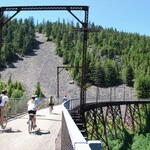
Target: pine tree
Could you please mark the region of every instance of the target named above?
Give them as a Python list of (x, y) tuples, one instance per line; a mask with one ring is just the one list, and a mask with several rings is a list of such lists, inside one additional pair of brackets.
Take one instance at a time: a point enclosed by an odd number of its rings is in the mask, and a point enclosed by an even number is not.
[(113, 86), (117, 84), (119, 79), (118, 71), (117, 66), (115, 62), (110, 60), (105, 60), (103, 67), (104, 68), (105, 76), (106, 77), (105, 80), (106, 86)]
[(150, 98), (150, 77), (149, 76), (145, 76), (142, 74), (140, 74), (135, 80), (134, 85), (137, 98)]
[(37, 95), (39, 95), (37, 96), (41, 98), (44, 97), (44, 95), (41, 90), (40, 86), (40, 82), (38, 81), (36, 85), (35, 91), (34, 94)]
[(105, 86), (105, 73), (103, 68), (100, 62), (97, 62), (96, 65), (95, 76), (94, 77), (95, 85), (102, 87)]
[(133, 85), (134, 73), (132, 67), (129, 65), (125, 67), (123, 67), (122, 76), (123, 82), (128, 86), (132, 86), (133, 88)]

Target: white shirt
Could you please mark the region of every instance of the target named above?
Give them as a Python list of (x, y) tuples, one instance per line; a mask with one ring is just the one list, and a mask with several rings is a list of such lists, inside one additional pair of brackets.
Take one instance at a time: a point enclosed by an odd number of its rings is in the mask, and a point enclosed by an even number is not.
[(68, 100), (68, 99), (65, 95), (63, 99), (64, 102)]
[(27, 104), (28, 104), (28, 111), (32, 110), (35, 111), (36, 109), (36, 105), (35, 101), (31, 100), (29, 100)]
[(2, 97), (2, 101), (0, 105), (0, 106), (4, 107), (6, 101), (10, 101), (9, 100), (8, 96), (4, 95)]

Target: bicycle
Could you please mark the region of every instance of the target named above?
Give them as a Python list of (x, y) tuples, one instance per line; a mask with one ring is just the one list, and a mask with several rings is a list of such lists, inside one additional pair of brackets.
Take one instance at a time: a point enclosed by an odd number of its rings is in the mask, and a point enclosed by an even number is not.
[(49, 101), (49, 105), (48, 103), (49, 109), (49, 113), (52, 114), (54, 104), (53, 97), (52, 95), (51, 95), (48, 101)]
[[(2, 129), (5, 129), (7, 125), (8, 120), (7, 115), (7, 109), (4, 109), (4, 117), (3, 124), (1, 124), (1, 118), (0, 121), (0, 125)], [(0, 119), (1, 117), (1, 110), (0, 112)]]
[(28, 127), (28, 131), (30, 135), (31, 133), (34, 129), (35, 128), (34, 121), (34, 114), (33, 113), (29, 113)]
[(52, 105), (49, 105), (49, 113), (52, 114), (54, 104), (50, 104)]

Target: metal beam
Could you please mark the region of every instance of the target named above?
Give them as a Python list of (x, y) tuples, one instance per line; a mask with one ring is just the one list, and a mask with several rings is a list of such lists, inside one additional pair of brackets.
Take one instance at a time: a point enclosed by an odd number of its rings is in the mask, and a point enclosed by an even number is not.
[(3, 23), (1, 28), (3, 28), (13, 17), (17, 15), (20, 11), (18, 11), (14, 14), (8, 19)]
[[(58, 66), (57, 69), (57, 98), (59, 98), (59, 76), (60, 72), (67, 68), (73, 68), (69, 66)], [(58, 69), (62, 68), (61, 69), (61, 70)]]
[(2, 11), (19, 11), (17, 10), (22, 11), (41, 11), (46, 10), (44, 11), (51, 10), (79, 10), (83, 11), (81, 10), (86, 11), (88, 10), (88, 6), (11, 6), (9, 7), (2, 7), (1, 6), (0, 11), (4, 10)]

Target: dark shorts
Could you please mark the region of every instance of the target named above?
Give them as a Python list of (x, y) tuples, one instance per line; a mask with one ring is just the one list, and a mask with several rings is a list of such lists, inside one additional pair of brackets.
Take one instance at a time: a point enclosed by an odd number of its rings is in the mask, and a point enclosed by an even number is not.
[(50, 103), (47, 105), (52, 106), (55, 104), (50, 104)]
[(29, 113), (27, 114), (29, 114), (31, 113), (36, 114), (36, 111), (31, 110), (27, 112)]

